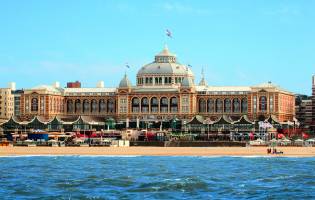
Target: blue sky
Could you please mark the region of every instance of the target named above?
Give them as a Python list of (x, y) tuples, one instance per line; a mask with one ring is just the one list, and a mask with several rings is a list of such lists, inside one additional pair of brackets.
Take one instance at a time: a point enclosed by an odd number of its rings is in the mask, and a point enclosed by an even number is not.
[[(198, 84), (202, 67), (204, 68), (207, 80), (209, 85), (254, 85), (263, 82), (271, 81), (293, 92), (311, 94), (311, 77), (315, 70), (315, 1), (309, 0), (290, 1), (280, 0), (255, 0), (185, 1), (139, 1), (55, 0), (35, 1), (1, 0), (0, 7), (0, 87), (6, 87), (7, 82), (15, 81), (18, 88), (27, 88), (42, 84), (50, 84), (58, 80), (64, 87), (66, 82), (78, 80), (82, 82), (83, 86), (92, 87), (100, 80), (104, 80), (105, 86), (112, 87), (117, 86), (125, 71), (125, 63), (128, 62), (131, 67), (127, 72), (131, 80), (135, 85), (135, 75), (142, 65), (152, 62), (155, 54), (159, 52), (166, 42), (171, 51), (177, 54), (179, 61), (184, 64), (191, 64)], [(165, 35), (165, 29), (170, 29), (173, 33), (173, 39), (167, 39)]]

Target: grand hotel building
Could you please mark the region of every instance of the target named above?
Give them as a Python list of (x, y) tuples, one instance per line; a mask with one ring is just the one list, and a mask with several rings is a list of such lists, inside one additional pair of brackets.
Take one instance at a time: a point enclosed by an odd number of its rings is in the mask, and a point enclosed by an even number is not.
[(117, 88), (106, 88), (101, 84), (94, 88), (82, 88), (80, 87), (62, 88), (57, 84), (53, 86), (44, 85), (25, 90), (20, 99), (20, 109), (21, 117), (25, 120), (30, 120), (35, 116), (39, 116), (48, 120), (52, 119), (56, 116), (71, 117), (83, 116), (107, 118), (113, 118), (117, 121), (163, 121), (172, 119), (175, 117), (184, 121), (190, 121), (195, 115), (200, 115), (213, 121), (218, 119), (222, 116), (229, 116), (235, 120), (245, 115), (251, 120), (256, 120), (260, 117), (268, 117), (272, 116), (280, 122), (293, 120), (295, 113), (295, 95), (269, 82), (253, 86), (208, 86), (204, 76), (203, 76), (199, 84), (195, 84), (195, 78), (191, 68), (179, 63), (176, 56), (165, 47), (160, 53), (156, 55), (153, 62), (145, 65), (138, 71), (136, 79), (136, 85), (132, 85), (125, 73)]

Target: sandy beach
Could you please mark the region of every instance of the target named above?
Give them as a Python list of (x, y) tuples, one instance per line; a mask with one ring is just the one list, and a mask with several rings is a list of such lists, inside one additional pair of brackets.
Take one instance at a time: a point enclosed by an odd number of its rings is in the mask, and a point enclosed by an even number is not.
[(0, 156), (8, 156), (31, 155), (133, 155), (156, 156), (281, 156), (304, 157), (311, 157), (315, 156), (315, 147), (278, 147), (277, 150), (281, 150), (285, 153), (282, 155), (275, 155), (267, 154), (266, 147), (0, 147)]

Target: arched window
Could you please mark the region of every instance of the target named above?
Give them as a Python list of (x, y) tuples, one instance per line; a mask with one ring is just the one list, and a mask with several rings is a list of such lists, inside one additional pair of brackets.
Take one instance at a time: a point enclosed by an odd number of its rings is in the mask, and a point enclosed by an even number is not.
[(75, 112), (77, 113), (81, 111), (81, 103), (79, 99), (78, 98), (75, 102)]
[(163, 113), (167, 113), (168, 111), (168, 99), (166, 97), (162, 97), (160, 100), (160, 112)]
[(68, 113), (72, 113), (73, 111), (73, 101), (72, 100), (68, 100), (67, 103), (67, 111)]
[(101, 113), (106, 112), (106, 101), (103, 99), (102, 98), (99, 102), (99, 112)]
[(164, 77), (164, 84), (168, 84), (168, 78), (166, 77)]
[(172, 97), (170, 100), (171, 112), (174, 112), (172, 113), (177, 112), (178, 112), (178, 101), (177, 97)]
[(224, 102), (224, 112), (226, 113), (230, 113), (231, 111), (231, 100), (229, 99), (225, 99)]
[(115, 111), (115, 100), (111, 99), (109, 99), (108, 102), (107, 109), (109, 113), (114, 113)]
[(236, 113), (240, 112), (240, 103), (239, 99), (235, 98), (233, 99), (232, 108), (232, 112)]
[(261, 96), (259, 99), (259, 110), (262, 112), (266, 112), (267, 110), (267, 100), (266, 96)]
[(83, 113), (88, 113), (89, 111), (89, 109), (90, 105), (89, 107), (89, 101), (88, 100), (84, 100), (83, 103)]
[(96, 113), (98, 109), (97, 108), (97, 102), (94, 98), (91, 102), (91, 111), (92, 113)]
[(37, 112), (38, 110), (38, 98), (32, 98), (31, 105), (31, 111), (33, 112)]
[(212, 99), (208, 99), (207, 102), (207, 112), (212, 113), (213, 113), (215, 109), (213, 108), (215, 108), (214, 105), (214, 100)]
[(149, 104), (148, 99), (149, 98), (145, 97), (141, 99), (141, 112), (146, 113), (149, 111)]
[(248, 107), (247, 103), (247, 99), (245, 98), (244, 97), (241, 101), (241, 112), (243, 113), (247, 112), (247, 107)]
[(223, 101), (220, 99), (216, 99), (216, 107), (215, 105), (216, 109), (217, 114), (218, 113), (222, 113), (223, 111)]
[(138, 113), (140, 110), (140, 102), (139, 98), (136, 97), (132, 99), (132, 112)]
[(152, 97), (154, 98), (151, 98), (151, 112), (153, 113), (157, 113), (158, 111), (158, 99), (156, 97)]
[(206, 101), (203, 99), (199, 99), (199, 112), (202, 113), (206, 112)]

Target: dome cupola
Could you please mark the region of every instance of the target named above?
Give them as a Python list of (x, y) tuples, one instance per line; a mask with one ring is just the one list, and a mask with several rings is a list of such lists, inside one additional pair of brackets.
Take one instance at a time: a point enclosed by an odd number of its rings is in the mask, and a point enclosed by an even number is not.
[(166, 45), (163, 50), (155, 56), (154, 62), (145, 65), (138, 71), (137, 76), (137, 86), (166, 86), (175, 85), (179, 86), (185, 77), (190, 77), (194, 80), (194, 76), (191, 70), (188, 66), (178, 63), (176, 55), (170, 52)]
[(158, 53), (155, 57), (155, 62), (158, 63), (176, 63), (176, 55), (170, 52), (166, 44), (164, 48), (159, 54)]

